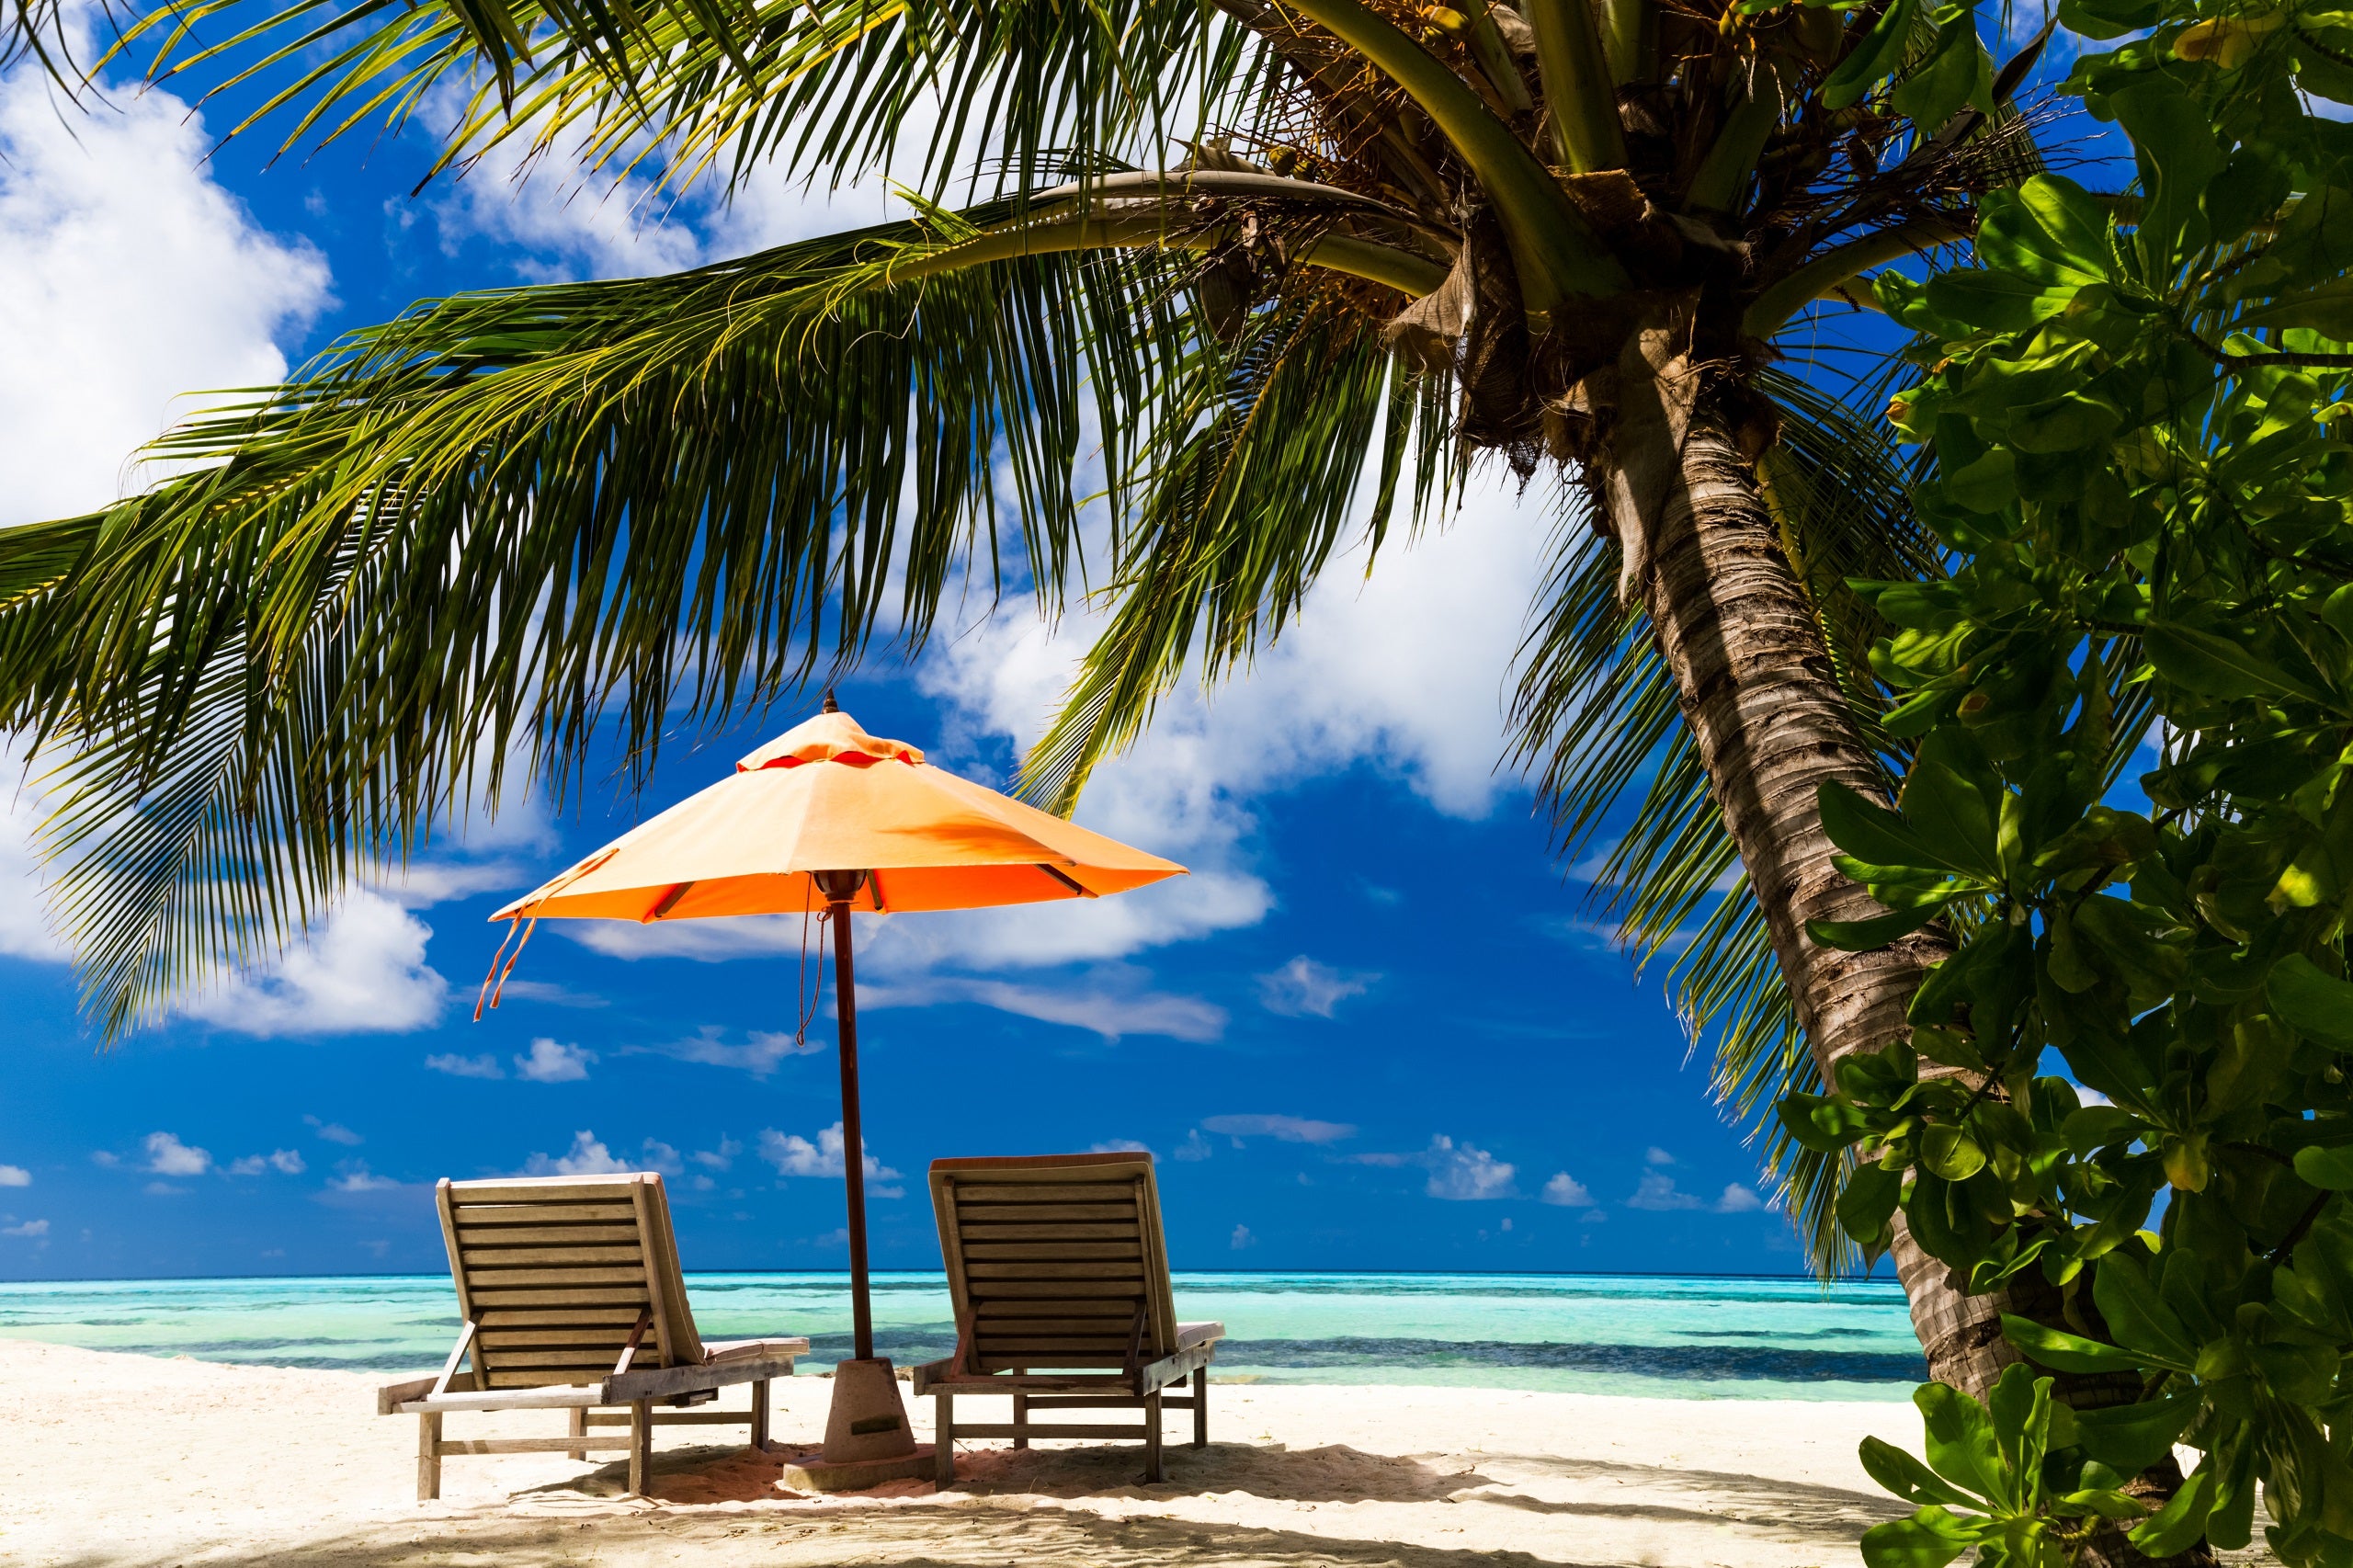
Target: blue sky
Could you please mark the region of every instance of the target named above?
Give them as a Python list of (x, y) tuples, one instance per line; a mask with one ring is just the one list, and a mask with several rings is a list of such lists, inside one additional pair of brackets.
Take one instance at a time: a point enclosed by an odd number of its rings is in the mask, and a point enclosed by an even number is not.
[[(1485, 483), (1445, 530), (1385, 556), (1370, 585), (1354, 560), (1335, 568), (1298, 629), (1209, 703), (1185, 694), (1136, 753), (1098, 776), (1080, 819), (1193, 867), (1195, 876), (1103, 903), (878, 922), (862, 930), (865, 1074), (877, 1265), (927, 1267), (937, 1256), (920, 1173), (931, 1157), (1141, 1143), (1161, 1156), (1173, 1257), (1181, 1267), (1794, 1271), (1787, 1223), (1759, 1201), (1754, 1159), (1718, 1117), (1660, 990), (1608, 949), (1518, 779), (1499, 768), (1509, 666), (1554, 519), (1547, 497)], [(188, 997), (171, 1022), (106, 1051), (75, 1017), (71, 974), (43, 921), (28, 838), (40, 801), (21, 794), (0, 818), (0, 1005), (11, 1015), (10, 1091), (0, 1102), (0, 1278), (428, 1270), (441, 1266), (428, 1194), (436, 1176), (650, 1165), (668, 1172), (689, 1268), (839, 1267), (839, 1111), (829, 1010), (793, 1045), (799, 922), (541, 929), (502, 1009), (471, 1022), (474, 988), (497, 942), (486, 913), (630, 824), (711, 780), (813, 703), (668, 754), (642, 803), (598, 794), (565, 814), (517, 798), (396, 880), (361, 888), (280, 963)], [(872, 191), (819, 202), (766, 185), (725, 210), (698, 199), (650, 219), (620, 196), (509, 181), (501, 164), (408, 198), (426, 155), (422, 137), (360, 142), (272, 165), (260, 140), (204, 158), (210, 139), (169, 94), (124, 95), (68, 131), (41, 86), (19, 76), (0, 85), (0, 522), (100, 505), (131, 479), (125, 460), (189, 389), (267, 381), (341, 331), (450, 288), (668, 268), (883, 214)], [(999, 784), (1043, 722), (1087, 630), (1081, 615), (1049, 629), (1023, 601), (968, 605), (915, 664), (878, 661), (840, 695), (868, 729), (924, 745), (941, 765)]]

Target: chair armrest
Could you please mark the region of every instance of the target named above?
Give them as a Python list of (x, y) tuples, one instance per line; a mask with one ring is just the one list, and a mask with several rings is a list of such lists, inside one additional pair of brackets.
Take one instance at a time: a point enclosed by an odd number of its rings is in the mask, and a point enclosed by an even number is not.
[(925, 1393), (932, 1383), (961, 1381), (957, 1376), (958, 1358), (952, 1355), (948, 1358), (918, 1365), (911, 1370), (911, 1393), (917, 1395)]
[(1141, 1369), (1134, 1381), (1134, 1393), (1140, 1397), (1178, 1381), (1210, 1364), (1214, 1357), (1216, 1346), (1213, 1340), (1187, 1348), (1151, 1363)]
[(808, 1355), (811, 1342), (805, 1337), (783, 1337), (706, 1344), (706, 1364), (716, 1365), (738, 1360), (787, 1358)]
[(1179, 1350), (1188, 1349), (1199, 1345), (1213, 1343), (1226, 1336), (1225, 1325), (1217, 1322), (1182, 1323), (1177, 1324), (1176, 1348)]
[(438, 1381), (433, 1374), (381, 1387), (377, 1392), (377, 1412), (380, 1415), (396, 1414), (400, 1405), (424, 1397), (431, 1392)]

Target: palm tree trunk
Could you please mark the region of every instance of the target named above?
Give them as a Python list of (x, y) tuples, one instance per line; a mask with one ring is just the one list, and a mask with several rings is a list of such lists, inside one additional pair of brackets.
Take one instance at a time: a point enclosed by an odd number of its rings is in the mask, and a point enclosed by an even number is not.
[[(1952, 950), (1949, 937), (1931, 928), (1873, 953), (1825, 949), (1806, 936), (1808, 920), (1853, 920), (1884, 913), (1864, 890), (1837, 871), (1815, 805), (1818, 786), (1826, 778), (1871, 793), (1880, 777), (1855, 728), (1804, 588), (1795, 575), (1725, 403), (1705, 392), (1678, 397), (1667, 377), (1695, 374), (1678, 358), (1654, 372), (1631, 350), (1621, 364), (1619, 415), (1609, 447), (1587, 472), (1625, 554), (1628, 590), (1640, 593), (1711, 783), (1711, 791), (1755, 886), (1798, 1017), (1826, 1080), (1842, 1057), (1881, 1048), (1906, 1028), (1905, 1008), (1927, 967)], [(1914, 1243), (1899, 1218), (1893, 1250), (1931, 1377), (1982, 1398), (2018, 1354), (2000, 1335), (1999, 1315), (2006, 1312), (2062, 1326), (2060, 1293), (2035, 1271), (1980, 1295)], [(2139, 1398), (2138, 1378), (2061, 1376), (2054, 1392), (2075, 1407), (2097, 1407)], [(2117, 1533), (2097, 1540), (2086, 1560), (2117, 1564), (2144, 1562)], [(2181, 1483), (2170, 1458), (2138, 1482), (2138, 1489), (2165, 1497)], [(2176, 1561), (2212, 1562), (2203, 1546)]]

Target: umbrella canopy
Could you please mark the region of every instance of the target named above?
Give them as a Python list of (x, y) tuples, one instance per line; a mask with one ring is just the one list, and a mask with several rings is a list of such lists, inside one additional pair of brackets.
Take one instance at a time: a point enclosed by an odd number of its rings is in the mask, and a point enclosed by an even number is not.
[(1116, 893), (1183, 873), (1182, 868), (930, 766), (912, 744), (870, 736), (846, 713), (828, 710), (741, 758), (734, 774), (645, 823), (491, 916), (654, 921), (824, 910), (830, 902), (813, 874), (849, 869), (869, 872), (849, 905), (860, 911), (908, 912), (976, 908)]
[[(601, 918), (647, 922), (824, 910), (833, 923), (854, 1339), (858, 1363), (873, 1361), (865, 1235), (851, 913), (964, 909), (1113, 894), (1184, 873), (1184, 869), (927, 765), (917, 747), (870, 735), (827, 697), (824, 712), (742, 758), (733, 775), (641, 825), (491, 916), (524, 925), (543, 918)], [(827, 1436), (827, 1458), (876, 1458), (880, 1453), (833, 1451), (868, 1433), (865, 1422)], [(495, 958), (484, 992), (492, 1006), (504, 974)], [(886, 1365), (879, 1375), (892, 1412), (898, 1399)], [(891, 1439), (913, 1451), (902, 1413)]]

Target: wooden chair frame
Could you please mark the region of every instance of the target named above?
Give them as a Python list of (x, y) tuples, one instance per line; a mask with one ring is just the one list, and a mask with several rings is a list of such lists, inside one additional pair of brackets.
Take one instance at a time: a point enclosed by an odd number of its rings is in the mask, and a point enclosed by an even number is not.
[[(659, 1175), (438, 1183), (437, 1199), (463, 1320), (458, 1338), (438, 1375), (387, 1385), (378, 1392), (379, 1415), (415, 1415), (419, 1418), (418, 1501), (438, 1498), (443, 1459), (458, 1455), (560, 1451), (583, 1460), (594, 1450), (627, 1449), (629, 1493), (642, 1494), (650, 1472), (654, 1427), (681, 1425), (744, 1425), (756, 1449), (768, 1438), (771, 1380), (792, 1375), (795, 1358), (809, 1350), (806, 1338), (778, 1338), (705, 1346), (692, 1324)], [(564, 1437), (454, 1439), (444, 1437), (443, 1418), (451, 1412), (565, 1409), (571, 1428)], [(612, 1336), (585, 1319), (625, 1322), (631, 1307), (637, 1310), (608, 1369), (597, 1374), (585, 1366)], [(720, 1388), (751, 1384), (749, 1413), (685, 1409), (716, 1401)], [(585, 1326), (510, 1328), (503, 1321), (531, 1312)], [(464, 1223), (476, 1207), (510, 1217), (504, 1233)], [(594, 1436), (591, 1428), (621, 1426), (626, 1436)], [(519, 1346), (492, 1346), (493, 1335)]]
[[(1176, 1324), (1151, 1158), (1147, 1153), (937, 1160), (929, 1174), (958, 1331), (955, 1354), (913, 1369), (912, 1392), (936, 1400), (936, 1479), (942, 1489), (954, 1485), (953, 1444), (958, 1437), (1003, 1437), (1023, 1449), (1037, 1438), (1142, 1439), (1148, 1483), (1164, 1482), (1163, 1414), (1175, 1409), (1193, 1414), (1191, 1447), (1207, 1446), (1208, 1369), (1224, 1331), (1222, 1324)], [(1048, 1336), (1028, 1338), (1015, 1357), (1034, 1353), (1051, 1370), (990, 1354), (978, 1308), (992, 1287), (985, 1276), (1018, 1270), (1069, 1283), (1053, 1288), (1095, 1298), (1097, 1316), (1085, 1328), (1061, 1324)], [(1032, 1188), (1040, 1222), (1012, 1225), (1017, 1204), (985, 1204), (968, 1218), (958, 1199), (960, 1183), (988, 1197), (1012, 1198)], [(1032, 1411), (1142, 1410), (1142, 1426), (1035, 1422)], [(975, 1396), (1010, 1396), (1013, 1418), (1004, 1423), (958, 1423), (954, 1401)], [(1106, 1204), (1069, 1202), (1123, 1188), (1133, 1223), (1101, 1212)], [(1086, 1332), (1118, 1321), (1098, 1315), (1114, 1300), (1132, 1302), (1124, 1335)], [(997, 1286), (1022, 1294), (1024, 1283)]]

